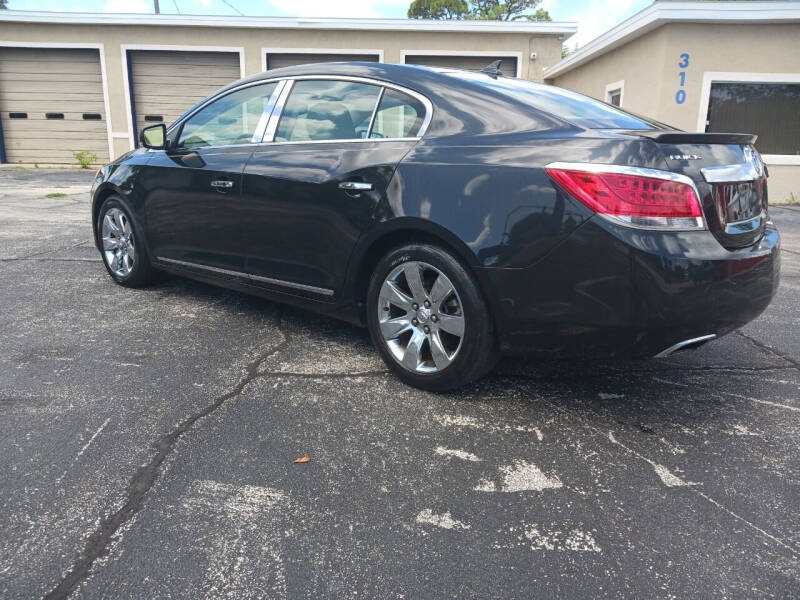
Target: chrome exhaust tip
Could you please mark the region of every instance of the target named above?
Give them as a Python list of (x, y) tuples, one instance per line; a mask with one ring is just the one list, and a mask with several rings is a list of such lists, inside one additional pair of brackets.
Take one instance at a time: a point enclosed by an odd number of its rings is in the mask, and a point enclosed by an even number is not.
[(681, 341), (667, 348), (654, 356), (654, 358), (665, 358), (681, 350), (694, 349), (717, 337), (715, 333), (702, 336)]

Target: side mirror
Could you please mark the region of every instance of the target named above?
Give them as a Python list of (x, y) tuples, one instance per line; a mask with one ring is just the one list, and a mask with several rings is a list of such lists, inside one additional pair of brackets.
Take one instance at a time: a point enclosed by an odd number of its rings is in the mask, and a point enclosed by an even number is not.
[(141, 130), (140, 139), (141, 144), (146, 148), (151, 149), (164, 149), (166, 142), (166, 125), (162, 124), (152, 125)]

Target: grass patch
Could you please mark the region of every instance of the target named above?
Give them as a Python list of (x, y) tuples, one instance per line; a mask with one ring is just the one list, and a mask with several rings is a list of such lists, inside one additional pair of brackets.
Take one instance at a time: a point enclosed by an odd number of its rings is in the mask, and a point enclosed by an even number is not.
[(800, 196), (794, 193), (790, 193), (790, 195), (784, 200), (775, 204), (782, 205), (796, 205), (794, 206), (800, 205)]
[(62, 198), (67, 196), (67, 194), (62, 192), (52, 192), (54, 193), (49, 193), (45, 195), (45, 198)]

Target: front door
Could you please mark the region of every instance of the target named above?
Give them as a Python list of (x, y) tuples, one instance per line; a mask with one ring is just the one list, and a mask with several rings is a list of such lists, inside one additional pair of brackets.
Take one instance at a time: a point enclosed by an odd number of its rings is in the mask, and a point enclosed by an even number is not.
[(147, 166), (147, 175), (143, 179), (148, 185), (145, 200), (149, 247), (155, 259), (183, 266), (197, 266), (240, 272), (244, 270), (245, 247), (242, 238), (241, 198), (243, 170), (261, 134), (258, 129), (267, 122), (263, 115), (277, 84), (269, 83), (241, 89), (221, 97), (190, 116), (170, 142), (167, 150), (155, 152)]
[(245, 168), (242, 201), (243, 236), (248, 250), (245, 269), (259, 282), (291, 293), (298, 291), (326, 296), (333, 296), (343, 281), (350, 255), (359, 237), (376, 218), (376, 209), (399, 162), (417, 141), (415, 136), (425, 116), (424, 106), (415, 98), (377, 85), (350, 81), (318, 79), (294, 82), (272, 142), (259, 145)]

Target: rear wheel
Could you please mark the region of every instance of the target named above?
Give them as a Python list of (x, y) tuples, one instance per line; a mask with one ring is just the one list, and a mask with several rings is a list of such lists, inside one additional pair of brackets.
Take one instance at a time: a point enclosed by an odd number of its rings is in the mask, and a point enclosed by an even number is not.
[(126, 206), (116, 196), (107, 198), (101, 207), (96, 225), (96, 229), (101, 248), (101, 252), (107, 271), (115, 282), (126, 287), (144, 287), (153, 281), (154, 271), (150, 263), (148, 254), (139, 231)]
[(492, 323), (476, 282), (455, 257), (439, 247), (426, 244), (413, 244), (397, 248), (387, 254), (377, 265), (368, 288), (367, 318), (371, 336), (386, 364), (404, 382), (423, 389), (441, 391), (464, 385), (481, 377), (494, 365), (496, 356)]

